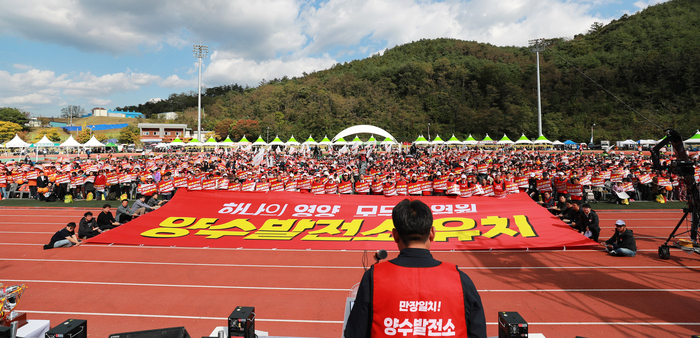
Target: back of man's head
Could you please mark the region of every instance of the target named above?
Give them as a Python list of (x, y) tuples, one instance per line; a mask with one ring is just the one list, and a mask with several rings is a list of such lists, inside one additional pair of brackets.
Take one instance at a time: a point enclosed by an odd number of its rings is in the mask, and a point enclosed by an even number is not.
[(392, 213), (392, 220), (401, 240), (405, 244), (409, 244), (413, 242), (417, 242), (424, 243), (428, 241), (433, 221), (433, 216), (431, 210), (426, 204), (419, 200), (413, 200), (405, 199), (394, 207)]

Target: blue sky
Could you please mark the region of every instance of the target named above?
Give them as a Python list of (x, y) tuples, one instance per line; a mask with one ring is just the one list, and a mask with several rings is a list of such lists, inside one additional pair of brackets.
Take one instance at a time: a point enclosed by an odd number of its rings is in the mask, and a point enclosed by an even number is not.
[(192, 44), (208, 44), (210, 53), (203, 61), (203, 85), (210, 87), (234, 83), (255, 87), (263, 79), (297, 76), (330, 67), (335, 63), (361, 59), (388, 48), (425, 38), (447, 37), (499, 45), (526, 45), (528, 40), (541, 37), (572, 37), (587, 30), (594, 21), (606, 23), (625, 14), (631, 14), (664, 0), (446, 0), (337, 0), (319, 1), (285, 0), (248, 1), (230, 0), (150, 0), (146, 1), (128, 0), (25, 0), (20, 2), (0, 0), (0, 101), (0, 106), (17, 107), (28, 111), (34, 116), (59, 116), (62, 106), (79, 105), (88, 110), (97, 107), (112, 108), (143, 103), (151, 99), (167, 98), (170, 94), (197, 90), (197, 61), (192, 52)]

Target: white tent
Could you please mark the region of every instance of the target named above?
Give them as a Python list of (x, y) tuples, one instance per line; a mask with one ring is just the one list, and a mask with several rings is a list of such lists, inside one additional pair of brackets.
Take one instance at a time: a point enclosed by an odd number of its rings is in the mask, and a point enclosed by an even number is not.
[(48, 136), (44, 135), (41, 140), (35, 143), (34, 145), (37, 147), (55, 147), (54, 142), (50, 141), (47, 137)]
[(5, 146), (7, 148), (25, 148), (29, 146), (30, 144), (26, 142), (19, 138), (20, 137), (16, 134), (14, 138), (6, 143)]
[(639, 144), (636, 141), (629, 139), (627, 140), (623, 141), (619, 144), (621, 145), (628, 146), (635, 146)]
[(84, 147), (91, 147), (89, 148), (96, 147), (105, 147), (105, 145), (100, 142), (96, 139), (94, 135), (93, 135), (89, 141), (82, 145)]
[(692, 137), (684, 141), (684, 143), (689, 144), (700, 144), (700, 131), (697, 131)]
[(68, 139), (65, 142), (61, 143), (59, 147), (63, 148), (66, 147), (81, 147), (82, 145), (74, 139), (72, 135), (70, 135)]
[(396, 140), (396, 138), (386, 131), (378, 127), (369, 125), (358, 125), (347, 128), (336, 135), (331, 141), (335, 141), (341, 138), (351, 135), (360, 134), (371, 134), (378, 135), (382, 136), (386, 138), (391, 138), (392, 140)]

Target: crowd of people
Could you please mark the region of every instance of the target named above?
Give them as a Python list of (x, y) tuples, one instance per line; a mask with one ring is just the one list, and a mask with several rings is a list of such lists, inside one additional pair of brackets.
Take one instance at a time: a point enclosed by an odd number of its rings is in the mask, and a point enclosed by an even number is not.
[[(315, 149), (304, 151), (294, 149), (244, 150), (219, 149), (210, 153), (169, 153), (146, 156), (118, 157), (111, 154), (99, 158), (76, 160), (61, 158), (36, 164), (29, 160), (0, 164), (0, 192), (5, 199), (14, 191), (27, 189), (32, 198), (49, 201), (64, 200), (66, 196), (76, 199), (104, 199), (118, 201), (133, 198), (139, 193), (149, 198), (159, 193), (162, 200), (169, 200), (178, 189), (248, 191), (293, 191), (317, 194), (430, 195), (453, 195), (468, 197), (480, 195), (501, 197), (509, 193), (526, 192), (535, 200), (549, 207), (555, 206), (562, 195), (575, 203), (606, 200), (623, 202), (618, 192), (625, 192), (630, 200), (685, 200), (684, 181), (668, 170), (653, 170), (650, 157), (634, 153), (624, 154), (557, 152), (505, 149), (421, 148), (411, 147), (400, 150), (382, 151), (372, 148), (341, 151), (331, 149), (324, 153)], [(668, 166), (673, 159), (672, 155), (662, 155), (662, 163)]]

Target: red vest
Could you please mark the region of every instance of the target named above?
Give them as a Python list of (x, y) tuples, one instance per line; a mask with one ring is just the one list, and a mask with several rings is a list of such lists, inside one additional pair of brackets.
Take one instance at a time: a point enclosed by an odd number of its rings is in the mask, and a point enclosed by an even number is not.
[(424, 268), (411, 268), (401, 267), (389, 262), (374, 264), (372, 312), (372, 337), (388, 337), (413, 336), (417, 333), (422, 333), (426, 337), (438, 335), (461, 337), (467, 337), (467, 328), (465, 316), (464, 299), (460, 275), (457, 267), (453, 264), (443, 262), (438, 267)]

